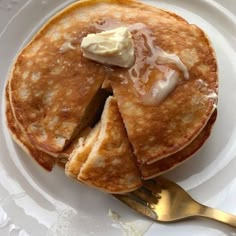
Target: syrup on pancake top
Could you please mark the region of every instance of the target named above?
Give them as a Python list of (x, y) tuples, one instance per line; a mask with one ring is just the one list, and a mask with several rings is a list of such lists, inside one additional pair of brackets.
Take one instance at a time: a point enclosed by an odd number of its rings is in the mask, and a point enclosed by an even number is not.
[[(105, 89), (113, 94), (118, 107), (116, 116), (122, 119), (127, 137), (136, 159), (131, 159), (138, 164), (143, 173), (147, 170), (146, 178), (160, 173), (158, 165), (170, 156), (171, 163), (166, 160), (167, 171), (177, 165), (173, 160), (173, 155), (181, 151), (181, 158), (177, 159), (178, 165), (200, 147), (207, 136), (199, 135), (203, 130), (207, 132), (214, 122), (209, 120), (213, 113), (216, 107), (218, 88), (217, 67), (214, 53), (209, 41), (202, 30), (173, 13), (130, 0), (85, 0), (74, 3), (60, 12), (45, 25), (19, 54), (12, 69), (7, 90), (8, 111), (7, 116), (10, 129), (16, 141), (37, 160), (37, 153), (45, 153), (45, 158), (50, 160), (51, 155), (54, 164), (54, 157), (70, 157), (71, 162), (67, 164), (67, 174), (74, 177), (81, 176), (80, 173), (92, 147), (91, 140), (96, 140), (94, 134), (98, 132), (98, 128), (92, 129), (102, 111), (95, 111), (97, 107), (103, 106), (105, 98), (99, 95)], [(82, 146), (76, 143), (85, 128), (92, 131), (92, 135), (82, 135), (82, 139), (90, 138), (85, 150)], [(198, 147), (191, 148), (191, 144), (197, 138)], [(96, 183), (95, 179), (90, 179), (90, 183)], [(96, 154), (92, 160), (96, 164)], [(29, 150), (36, 150), (33, 155)], [(155, 168), (148, 167), (151, 163)], [(208, 128), (204, 130), (209, 121)], [(189, 147), (188, 152), (183, 151)], [(107, 120), (103, 114), (103, 120)], [(134, 175), (138, 175), (136, 169)]]

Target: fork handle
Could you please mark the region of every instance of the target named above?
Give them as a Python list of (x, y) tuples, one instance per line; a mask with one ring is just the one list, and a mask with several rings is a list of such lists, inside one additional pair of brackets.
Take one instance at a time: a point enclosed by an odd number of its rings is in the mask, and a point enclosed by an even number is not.
[(232, 215), (228, 213), (226, 213), (217, 209), (205, 206), (206, 205), (201, 205), (198, 215), (199, 216), (200, 216), (212, 219), (218, 221), (236, 228), (236, 216)]

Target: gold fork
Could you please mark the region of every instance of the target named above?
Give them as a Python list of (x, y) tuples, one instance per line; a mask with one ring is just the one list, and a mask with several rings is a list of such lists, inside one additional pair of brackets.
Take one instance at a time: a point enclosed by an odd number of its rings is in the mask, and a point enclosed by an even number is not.
[(213, 208), (208, 207), (197, 202), (183, 189), (175, 183), (162, 177), (159, 177), (152, 180), (143, 181), (143, 187), (126, 195), (113, 195), (118, 199), (124, 203), (138, 212), (156, 221), (165, 222), (172, 222), (192, 217), (203, 217), (212, 219), (234, 227), (236, 227), (236, 216), (229, 214)]

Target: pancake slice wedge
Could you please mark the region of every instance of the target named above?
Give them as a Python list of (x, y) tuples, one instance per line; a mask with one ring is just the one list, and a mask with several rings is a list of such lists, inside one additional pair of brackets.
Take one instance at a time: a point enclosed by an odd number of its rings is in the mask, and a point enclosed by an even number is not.
[(210, 119), (205, 127), (197, 137), (194, 141), (193, 141), (186, 147), (180, 151), (174, 154), (156, 162), (149, 165), (145, 164), (140, 166), (141, 174), (143, 179), (150, 179), (162, 174), (170, 170), (175, 168), (190, 158), (194, 154), (198, 151), (208, 138), (210, 136), (211, 130), (215, 122), (217, 115), (217, 110), (215, 110)]
[(98, 123), (90, 132), (86, 138), (80, 138), (78, 143), (73, 152), (70, 154), (69, 159), (69, 160), (66, 165), (65, 170), (66, 175), (75, 178), (77, 178), (78, 175), (82, 166), (86, 161), (91, 151), (93, 146), (97, 139), (100, 129), (100, 123)]
[(140, 174), (133, 154), (117, 105), (115, 98), (109, 97), (105, 105), (101, 121), (101, 128), (97, 139), (89, 155), (87, 160), (83, 165), (78, 176), (78, 179), (87, 184), (106, 192), (119, 194), (129, 192), (141, 186)]

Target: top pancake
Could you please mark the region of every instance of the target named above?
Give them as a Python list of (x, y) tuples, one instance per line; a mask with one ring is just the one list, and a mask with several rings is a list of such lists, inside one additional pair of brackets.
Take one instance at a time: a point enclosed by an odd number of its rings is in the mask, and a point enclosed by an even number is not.
[[(48, 22), (22, 51), (17, 58), (11, 75), (10, 86), (10, 98), (15, 118), (26, 132), (30, 140), (37, 148), (49, 152), (60, 152), (83, 126), (86, 110), (92, 99), (107, 76), (111, 76), (111, 84), (124, 122), (128, 133), (129, 140), (140, 163), (151, 163), (170, 155), (182, 149), (192, 141), (202, 130), (214, 110), (216, 102), (213, 95), (217, 93), (217, 68), (214, 53), (206, 36), (198, 27), (189, 24), (182, 18), (172, 13), (165, 11), (131, 0), (92, 0), (77, 2), (65, 9)], [(152, 38), (157, 46), (169, 53), (175, 53), (188, 68), (190, 76), (189, 80), (182, 82), (159, 106), (147, 106), (141, 103), (135, 92), (132, 80), (124, 80), (127, 71), (114, 69), (112, 75), (108, 74), (104, 66), (83, 57), (80, 48), (81, 39), (87, 34), (124, 25), (131, 25), (140, 22), (148, 27), (152, 33)], [(172, 63), (169, 67), (179, 70)], [(136, 42), (136, 54), (139, 43)]]

